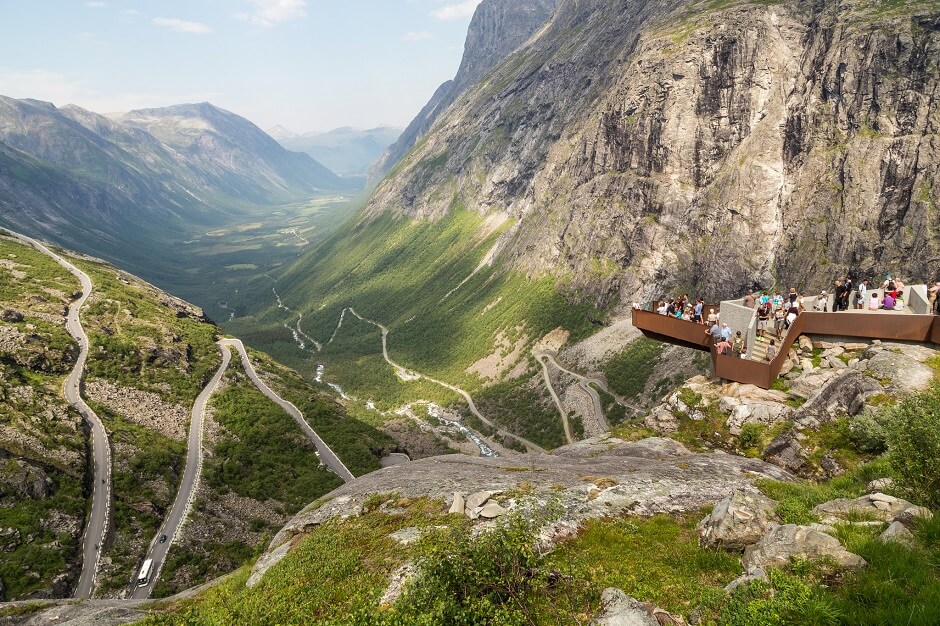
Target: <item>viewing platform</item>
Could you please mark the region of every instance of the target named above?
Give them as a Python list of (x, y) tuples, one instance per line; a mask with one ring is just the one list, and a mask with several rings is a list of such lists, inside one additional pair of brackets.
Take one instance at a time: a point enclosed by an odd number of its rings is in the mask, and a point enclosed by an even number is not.
[[(655, 311), (657, 303), (652, 303), (652, 311), (634, 307), (632, 317), (633, 325), (649, 338), (711, 353), (714, 377), (769, 389), (780, 373), (789, 357), (790, 348), (801, 335), (888, 340), (940, 344), (940, 316), (926, 313), (917, 313), (915, 306), (902, 311), (853, 310), (838, 312), (803, 311), (777, 343), (778, 353), (771, 361), (742, 358), (737, 355), (717, 355), (708, 331), (709, 326), (660, 314)], [(719, 305), (705, 305), (704, 310), (715, 309), (721, 322), (727, 322), (733, 331), (741, 330), (749, 349), (757, 343), (755, 310), (744, 307), (740, 300), (723, 302)], [(815, 298), (807, 298), (808, 307), (815, 304)], [(926, 311), (926, 301), (922, 309)]]

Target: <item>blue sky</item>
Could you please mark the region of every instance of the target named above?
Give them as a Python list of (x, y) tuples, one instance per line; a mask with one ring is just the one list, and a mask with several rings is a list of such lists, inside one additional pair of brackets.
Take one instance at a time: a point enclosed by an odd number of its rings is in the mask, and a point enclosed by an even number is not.
[(0, 20), (4, 31), (0, 41), (0, 94), (18, 98), (32, 97), (62, 105), (72, 103), (100, 113), (207, 100), (241, 115), (266, 129), (278, 124), (298, 133), (347, 125), (364, 128), (387, 124), (405, 126), (441, 83), (454, 76), (459, 65), (468, 23), (479, 0), (159, 0), (0, 0)]

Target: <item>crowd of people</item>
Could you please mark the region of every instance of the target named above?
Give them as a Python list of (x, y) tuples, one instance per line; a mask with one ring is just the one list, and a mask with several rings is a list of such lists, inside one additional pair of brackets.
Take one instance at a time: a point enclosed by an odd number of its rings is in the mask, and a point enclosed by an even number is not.
[[(766, 359), (771, 361), (777, 353), (777, 342), (781, 340), (797, 317), (810, 305), (814, 311), (833, 312), (861, 310), (903, 311), (907, 305), (905, 298), (905, 284), (898, 278), (887, 273), (877, 289), (868, 278), (856, 283), (850, 275), (835, 281), (833, 293), (823, 290), (817, 297), (802, 295), (793, 287), (784, 296), (780, 290), (756, 293), (750, 288), (742, 301), (743, 306), (755, 310), (757, 341), (767, 342)], [(706, 312), (703, 298), (690, 299), (687, 293), (660, 303), (655, 312), (704, 325), (717, 352), (747, 358), (748, 348), (745, 337), (740, 330), (732, 330), (726, 322), (720, 322), (718, 312), (710, 307)], [(940, 315), (940, 281), (927, 286), (928, 309), (931, 314)]]

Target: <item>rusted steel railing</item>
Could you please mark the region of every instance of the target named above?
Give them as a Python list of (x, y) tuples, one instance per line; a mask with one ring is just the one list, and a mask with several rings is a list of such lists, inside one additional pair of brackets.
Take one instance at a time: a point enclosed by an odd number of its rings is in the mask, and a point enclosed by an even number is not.
[(647, 336), (658, 340), (712, 352), (715, 375), (723, 379), (749, 384), (768, 389), (779, 375), (788, 357), (789, 351), (800, 335), (804, 334), (905, 341), (940, 344), (940, 316), (930, 315), (912, 315), (884, 313), (853, 313), (849, 312), (829, 313), (807, 311), (799, 315), (777, 347), (778, 353), (771, 362), (763, 362), (740, 358), (733, 355), (718, 355), (714, 353), (706, 326), (647, 311), (633, 310), (633, 324)]

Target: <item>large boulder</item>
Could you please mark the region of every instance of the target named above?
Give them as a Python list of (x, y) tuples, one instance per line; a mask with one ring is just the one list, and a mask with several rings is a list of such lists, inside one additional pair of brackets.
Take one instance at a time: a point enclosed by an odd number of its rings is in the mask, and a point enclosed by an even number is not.
[(865, 400), (870, 396), (883, 391), (881, 385), (875, 380), (854, 369), (842, 369), (821, 387), (809, 395), (806, 401), (794, 415), (794, 419), (798, 422), (810, 418), (819, 422), (826, 422), (845, 415), (857, 415), (864, 407)]
[(887, 379), (903, 391), (914, 392), (925, 389), (933, 381), (934, 372), (930, 367), (905, 354), (887, 350), (877, 351), (868, 363), (868, 372), (879, 379)]
[(917, 506), (903, 499), (881, 493), (870, 493), (854, 499), (842, 498), (823, 503), (813, 508), (812, 512), (820, 517), (823, 524), (831, 524), (849, 521), (855, 521), (868, 519), (889, 522), (899, 519), (905, 520), (919, 517), (930, 518), (932, 514), (929, 509)]
[(52, 494), (53, 482), (43, 469), (24, 460), (11, 458), (0, 464), (0, 497), (8, 496), (38, 500), (46, 499)]
[(668, 435), (678, 431), (680, 423), (678, 418), (665, 405), (661, 405), (650, 412), (645, 418), (644, 423), (650, 429), (660, 434)]
[(777, 436), (766, 448), (763, 455), (764, 460), (794, 473), (799, 473), (804, 467), (808, 458), (809, 454), (799, 442), (807, 438), (794, 428)]
[(811, 560), (830, 559), (840, 566), (849, 569), (856, 569), (866, 565), (866, 561), (858, 555), (848, 552), (836, 538), (806, 526), (788, 524), (774, 527), (756, 543), (746, 549), (742, 561), (746, 570), (753, 568), (783, 568), (790, 564), (793, 558), (799, 558)]
[(642, 602), (625, 594), (622, 590), (615, 588), (607, 588), (602, 593), (600, 611), (588, 625), (593, 626), (655, 626), (678, 625), (684, 626), (685, 622), (681, 619), (662, 610), (649, 603)]
[(731, 434), (740, 435), (745, 424), (757, 424), (767, 426), (772, 426), (785, 421), (789, 418), (792, 412), (792, 408), (784, 404), (773, 402), (756, 402), (748, 404), (740, 404), (734, 407), (726, 423)]
[(816, 369), (812, 369), (812, 363), (807, 359), (803, 359), (802, 367), (805, 373), (791, 382), (790, 391), (790, 395), (803, 399), (807, 399), (817, 391), (826, 385), (832, 378), (836, 376), (839, 372), (830, 369), (826, 370)]
[(775, 502), (760, 493), (738, 489), (729, 496), (717, 503), (711, 513), (702, 520), (697, 527), (701, 544), (706, 547), (718, 547), (733, 551), (739, 551), (756, 542), (775, 524)]

